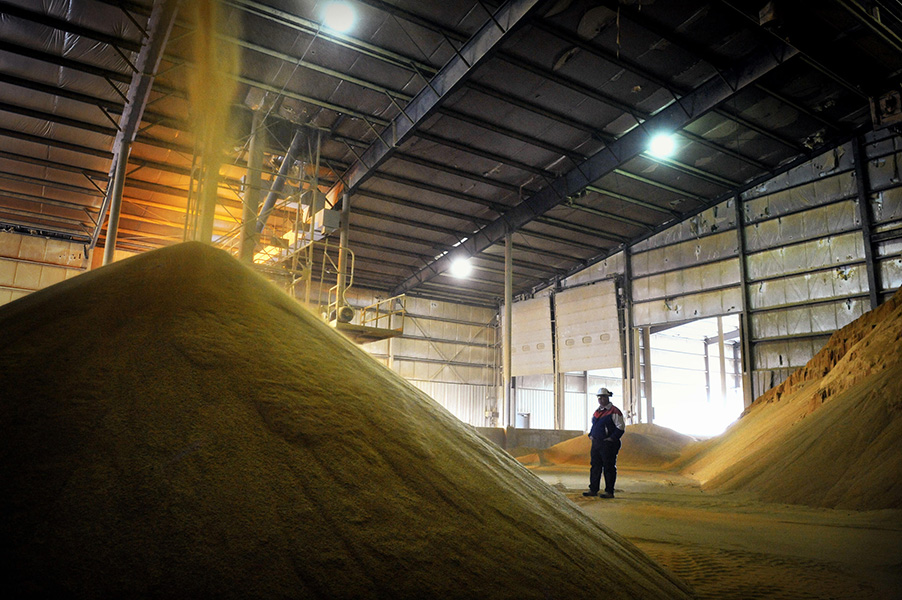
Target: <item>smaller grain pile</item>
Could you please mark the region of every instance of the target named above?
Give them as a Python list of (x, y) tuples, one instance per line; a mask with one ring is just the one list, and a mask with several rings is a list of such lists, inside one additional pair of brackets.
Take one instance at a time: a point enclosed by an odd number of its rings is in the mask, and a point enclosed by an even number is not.
[(291, 299), (220, 250), (192, 243), (152, 252), (83, 275), (0, 308), (0, 420), (4, 428), (0, 449), (3, 564), (8, 568), (4, 588), (15, 597), (154, 598), (498, 598), (521, 600), (534, 598), (687, 599), (687, 589), (636, 548), (582, 514), (578, 508), (418, 391), (305, 311)]
[[(618, 455), (618, 466), (627, 469), (662, 469), (679, 458), (684, 448), (696, 439), (655, 424), (640, 423), (628, 425), (622, 438), (622, 447)], [(557, 444), (547, 449), (525, 455), (517, 458), (521, 463), (529, 465), (563, 465), (586, 466), (590, 464), (590, 453), (591, 442), (586, 434)]]
[(725, 434), (687, 450), (680, 464), (684, 473), (699, 479), (708, 488), (754, 491), (764, 500), (821, 507), (867, 510), (902, 507), (902, 328), (902, 292), (897, 292), (889, 301), (833, 334), (823, 349), (783, 383), (760, 396)]

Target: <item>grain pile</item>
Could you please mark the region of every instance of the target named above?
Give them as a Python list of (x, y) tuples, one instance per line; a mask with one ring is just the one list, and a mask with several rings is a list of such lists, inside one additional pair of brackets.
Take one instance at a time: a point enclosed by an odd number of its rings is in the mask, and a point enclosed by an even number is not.
[(707, 487), (713, 489), (754, 491), (764, 500), (821, 507), (866, 510), (902, 507), (902, 385), (902, 291), (884, 304), (836, 332), (821, 351), (783, 383), (759, 397), (725, 434), (689, 449), (681, 463), (683, 473), (699, 479)]
[(16, 597), (153, 598), (628, 598), (688, 598), (687, 588), (630, 544), (583, 514), (578, 508), (429, 399), (303, 310), (294, 301), (224, 253), (194, 242), (144, 254), (77, 277), (0, 308), (0, 418), (5, 429), (0, 448), (3, 524), (0, 534), (8, 576), (4, 587)]
[[(679, 458), (683, 449), (693, 442), (694, 438), (657, 425), (641, 423), (627, 426), (622, 439), (622, 445), (617, 461), (618, 467), (630, 469), (661, 469)], [(553, 446), (547, 449), (525, 455), (517, 458), (521, 463), (529, 465), (565, 465), (586, 466), (590, 464), (589, 450), (592, 445), (587, 435), (581, 435)]]

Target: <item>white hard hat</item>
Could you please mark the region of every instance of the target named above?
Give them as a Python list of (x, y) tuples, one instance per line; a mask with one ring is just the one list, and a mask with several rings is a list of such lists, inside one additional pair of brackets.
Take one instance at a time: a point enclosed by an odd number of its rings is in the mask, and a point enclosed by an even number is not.
[(612, 396), (612, 392), (606, 388), (604, 387), (603, 387), (598, 390), (597, 395), (598, 396), (603, 396), (601, 395), (608, 396)]

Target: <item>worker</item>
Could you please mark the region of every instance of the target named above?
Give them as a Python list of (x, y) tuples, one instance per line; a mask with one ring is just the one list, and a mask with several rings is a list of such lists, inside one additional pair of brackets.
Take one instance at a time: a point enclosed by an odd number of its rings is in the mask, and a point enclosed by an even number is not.
[(582, 495), (589, 497), (599, 496), (600, 483), (602, 471), (605, 479), (605, 490), (600, 498), (614, 498), (616, 475), (616, 460), (621, 444), (620, 438), (625, 431), (625, 422), (621, 411), (609, 401), (613, 393), (603, 386), (597, 393), (599, 407), (594, 413), (592, 419), (592, 426), (588, 434), (591, 440), (590, 461), (590, 475), (589, 490)]

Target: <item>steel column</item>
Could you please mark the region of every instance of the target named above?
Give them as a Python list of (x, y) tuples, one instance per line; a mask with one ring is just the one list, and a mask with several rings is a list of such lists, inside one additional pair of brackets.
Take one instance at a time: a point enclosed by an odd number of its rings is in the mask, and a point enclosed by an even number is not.
[(511, 233), (509, 231), (505, 237), (504, 274), (504, 321), (503, 325), (504, 337), (502, 346), (503, 350), (503, 377), (504, 399), (504, 410), (505, 426), (512, 426), (514, 413), (512, 398), (512, 379), (511, 375), (512, 363), (512, 289), (513, 273), (512, 252), (513, 246)]
[(291, 166), (296, 160), (301, 148), (301, 144), (304, 137), (301, 130), (297, 130), (294, 135), (292, 141), (280, 167), (279, 173), (273, 183), (270, 191), (265, 200), (256, 224), (256, 232), (260, 234), (263, 230), (270, 214), (283, 188)]
[(736, 222), (739, 275), (739, 284), (741, 288), (741, 296), (740, 333), (742, 348), (742, 382), (744, 407), (748, 407), (755, 398), (752, 381), (752, 374), (754, 368), (751, 319), (751, 309), (748, 292), (748, 283), (746, 259), (745, 216), (741, 194), (735, 193), (734, 198), (735, 218)]
[(263, 110), (255, 110), (253, 113), (248, 152), (246, 187), (243, 203), (243, 213), (242, 234), (239, 253), (241, 261), (252, 263), (257, 239), (257, 216), (262, 184), (262, 167), (264, 140), (260, 139), (265, 134), (264, 121), (265, 115)]
[(861, 138), (857, 137), (852, 140), (853, 156), (857, 190), (858, 210), (864, 249), (871, 311), (879, 305), (880, 281), (874, 260), (874, 249), (872, 237), (872, 220), (869, 193), (869, 178)]
[[(102, 266), (113, 262), (122, 203), (122, 198), (131, 144), (128, 140), (123, 142), (117, 157), (111, 188), (108, 192), (107, 197), (110, 212), (104, 249)], [(98, 223), (102, 221), (102, 216)]]
[[(113, 157), (110, 179), (114, 177), (112, 171), (122, 169), (124, 186), (124, 175), (131, 144), (135, 139), (153, 86), (153, 82), (180, 5), (180, 0), (155, 0), (148, 24), (148, 36), (141, 48), (136, 63), (137, 71), (133, 72), (127, 95), (127, 102), (119, 122), (119, 129), (113, 145)], [(109, 191), (102, 204), (90, 247), (96, 246), (111, 199)], [(118, 224), (109, 223), (106, 247), (115, 246), (115, 238), (110, 242), (109, 230), (118, 228)], [(113, 252), (105, 247), (105, 260), (107, 251)], [(121, 190), (118, 194), (121, 202)]]

